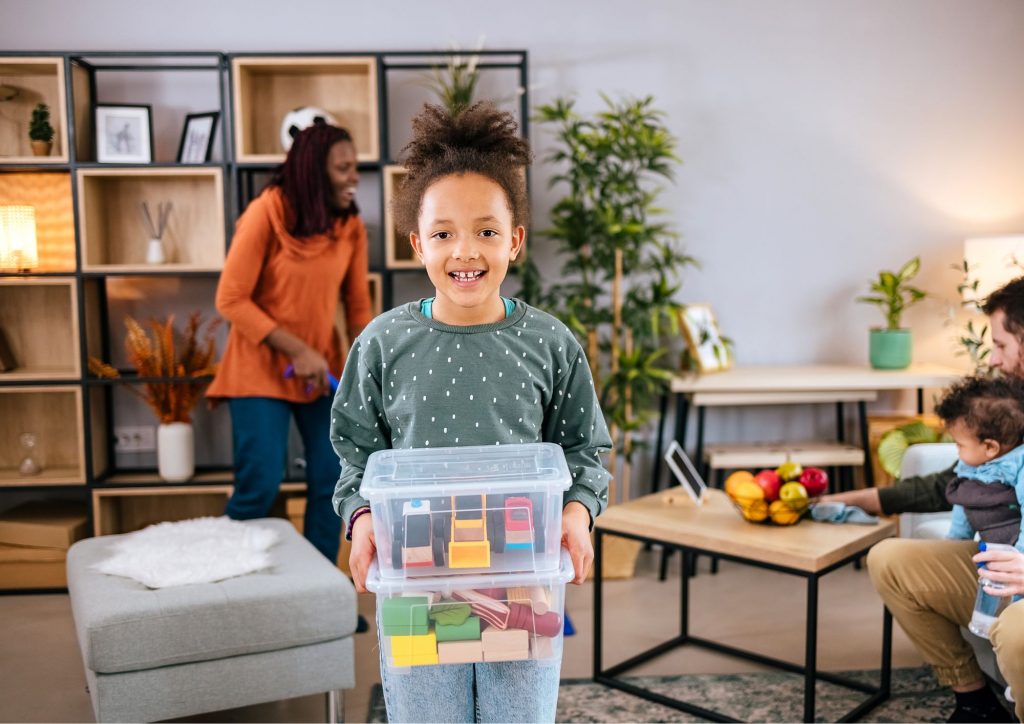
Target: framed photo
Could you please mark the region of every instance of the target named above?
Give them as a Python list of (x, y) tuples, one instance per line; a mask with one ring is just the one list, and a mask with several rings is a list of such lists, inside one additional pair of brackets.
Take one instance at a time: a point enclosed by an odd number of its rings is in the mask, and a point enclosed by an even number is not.
[(96, 105), (95, 110), (96, 148), (97, 161), (108, 163), (151, 163), (153, 159), (152, 118), (151, 105)]
[(700, 372), (719, 371), (729, 369), (733, 363), (728, 343), (720, 332), (711, 307), (706, 304), (690, 304), (679, 312), (679, 321), (687, 342), (688, 349)]
[(187, 114), (185, 120), (177, 155), (177, 162), (187, 164), (204, 163), (210, 160), (216, 124), (219, 117), (219, 111), (201, 113)]
[(665, 460), (677, 481), (696, 504), (701, 506), (707, 488), (706, 483), (697, 471), (689, 458), (676, 440), (672, 440), (664, 456)]

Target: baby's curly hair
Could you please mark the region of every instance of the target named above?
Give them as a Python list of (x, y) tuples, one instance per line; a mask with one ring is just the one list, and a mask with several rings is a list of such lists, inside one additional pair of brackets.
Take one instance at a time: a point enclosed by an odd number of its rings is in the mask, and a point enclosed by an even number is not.
[(505, 193), (514, 226), (528, 224), (528, 201), (523, 170), (530, 164), (532, 157), (529, 142), (519, 135), (517, 123), (510, 113), (501, 111), (490, 102), (479, 102), (453, 116), (441, 106), (427, 104), (413, 122), (413, 139), (403, 150), (399, 160), (409, 172), (392, 200), (392, 210), (399, 232), (404, 235), (417, 230), (419, 213), (425, 191), (432, 183), (446, 176), (473, 173), (489, 178), (499, 185)]
[(1012, 448), (1021, 444), (1024, 439), (1024, 381), (1009, 377), (990, 378), (974, 376), (963, 379), (951, 386), (935, 409), (936, 414), (947, 424), (959, 419), (981, 440), (990, 439), (997, 441), (1002, 448)]

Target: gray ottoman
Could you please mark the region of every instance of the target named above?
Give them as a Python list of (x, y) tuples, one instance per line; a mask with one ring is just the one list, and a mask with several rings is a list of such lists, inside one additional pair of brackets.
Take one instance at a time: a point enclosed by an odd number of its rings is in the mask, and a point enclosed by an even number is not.
[(277, 530), (282, 540), (269, 550), (274, 565), (268, 570), (218, 582), (153, 590), (132, 579), (98, 573), (91, 566), (110, 555), (109, 546), (123, 536), (107, 536), (80, 541), (70, 548), (67, 558), (68, 590), (97, 722), (154, 721), (319, 693), (329, 693), (329, 719), (340, 711), (338, 692), (354, 686), (354, 634), (357, 619), (355, 590), (347, 577), (329, 562), (284, 519), (263, 519), (250, 522)]

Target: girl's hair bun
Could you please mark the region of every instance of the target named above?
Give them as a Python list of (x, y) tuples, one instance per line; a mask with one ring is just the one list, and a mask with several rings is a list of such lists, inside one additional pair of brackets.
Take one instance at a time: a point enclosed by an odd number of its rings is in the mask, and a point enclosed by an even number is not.
[(455, 115), (440, 106), (427, 104), (413, 122), (413, 139), (404, 149), (403, 164), (413, 176), (425, 166), (433, 165), (440, 159), (454, 160), (452, 156), (461, 157), (477, 155), (483, 158), (525, 167), (532, 160), (528, 141), (519, 135), (516, 121), (510, 113), (500, 110), (491, 102), (481, 101)]

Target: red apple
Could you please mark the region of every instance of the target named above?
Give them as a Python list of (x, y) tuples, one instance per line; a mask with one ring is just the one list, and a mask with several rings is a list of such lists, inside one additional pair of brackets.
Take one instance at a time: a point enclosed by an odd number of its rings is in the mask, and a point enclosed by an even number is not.
[(761, 471), (754, 476), (754, 482), (761, 487), (764, 492), (766, 501), (771, 502), (779, 498), (779, 491), (783, 481), (781, 477), (774, 470), (766, 469)]
[(799, 481), (806, 489), (810, 497), (817, 497), (824, 494), (827, 490), (828, 486), (828, 475), (824, 470), (814, 467), (805, 467)]

